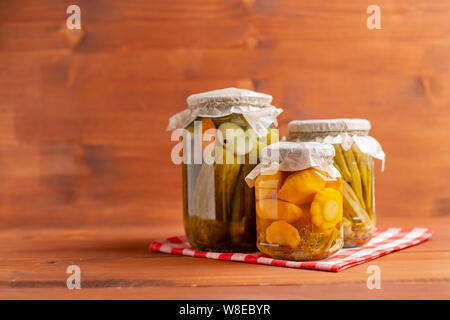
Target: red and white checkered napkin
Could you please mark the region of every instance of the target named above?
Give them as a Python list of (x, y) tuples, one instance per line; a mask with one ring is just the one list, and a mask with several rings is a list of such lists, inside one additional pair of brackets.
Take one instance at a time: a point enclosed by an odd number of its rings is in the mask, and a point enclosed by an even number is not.
[(174, 254), (205, 258), (244, 262), (295, 268), (302, 268), (338, 272), (359, 264), (369, 261), (395, 251), (403, 249), (420, 243), (431, 237), (434, 231), (426, 228), (377, 228), (370, 242), (360, 247), (348, 249), (342, 249), (335, 254), (325, 259), (318, 261), (292, 261), (273, 259), (261, 253), (229, 253), (207, 252), (192, 250), (186, 236), (174, 237), (162, 240), (153, 241), (150, 245), (150, 250)]

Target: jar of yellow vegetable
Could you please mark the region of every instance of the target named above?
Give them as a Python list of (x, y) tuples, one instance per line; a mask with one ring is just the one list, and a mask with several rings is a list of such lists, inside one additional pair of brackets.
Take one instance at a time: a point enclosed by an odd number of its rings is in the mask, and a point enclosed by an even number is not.
[(345, 247), (352, 247), (361, 245), (369, 241), (374, 231), (376, 222), (375, 211), (374, 177), (373, 170), (373, 157), (382, 160), (384, 165), (385, 155), (379, 143), (372, 137), (368, 135), (371, 125), (369, 121), (364, 119), (331, 119), (329, 120), (314, 120), (292, 121), (288, 125), (290, 141), (312, 141), (333, 144), (335, 149), (335, 166), (340, 172), (343, 178), (343, 194), (344, 214), (343, 218)]
[(237, 251), (254, 251), (256, 240), (254, 190), (250, 189), (243, 178), (256, 166), (259, 160), (259, 154), (262, 148), (278, 139), (278, 133), (276, 119), (282, 110), (271, 105), (272, 96), (248, 90), (229, 88), (192, 95), (187, 98), (188, 108), (170, 119), (168, 130), (172, 130), (172, 141), (182, 139), (181, 144), (182, 156), (176, 147), (172, 153), (173, 161), (182, 165), (183, 218), (186, 234), (192, 247), (197, 250), (226, 252)]
[(275, 258), (293, 260), (316, 260), (328, 257), (343, 247), (343, 239), (342, 222), (343, 212), (342, 181), (339, 173), (333, 165), (334, 149), (332, 145), (312, 142), (301, 143), (289, 142), (277, 142), (265, 148), (261, 156), (261, 163), (256, 166), (246, 178), (247, 183), (255, 188), (256, 215), (257, 229), (257, 246), (260, 251)]

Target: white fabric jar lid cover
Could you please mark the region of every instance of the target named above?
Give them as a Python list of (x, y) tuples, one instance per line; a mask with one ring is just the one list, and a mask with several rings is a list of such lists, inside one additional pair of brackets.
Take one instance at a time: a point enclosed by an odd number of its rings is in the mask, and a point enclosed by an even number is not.
[(368, 132), (371, 128), (371, 124), (369, 120), (363, 119), (353, 118), (355, 119), (330, 119), (308, 120), (294, 120), (288, 123), (288, 128), (289, 132), (298, 133), (302, 132), (306, 133), (311, 132), (335, 132), (358, 131), (366, 131)]
[[(332, 160), (335, 155), (335, 148), (330, 144), (314, 142), (300, 142), (280, 141), (282, 142), (277, 142), (266, 147), (261, 157), (261, 162), (267, 162), (276, 161), (281, 162), (288, 159), (291, 162), (302, 162), (306, 159), (309, 161), (314, 160), (325, 159)], [(296, 170), (294, 165), (291, 170)], [(303, 163), (300, 167), (304, 167)]]
[(329, 144), (313, 142), (286, 142), (277, 142), (266, 147), (263, 150), (260, 163), (246, 176), (245, 180), (249, 187), (253, 187), (255, 179), (261, 174), (268, 173), (275, 171), (298, 171), (307, 169), (312, 167), (319, 169), (328, 173), (330, 177), (340, 177), (340, 172), (333, 166), (334, 160), (335, 150), (333, 146)]
[(246, 104), (250, 105), (263, 107), (270, 106), (272, 100), (272, 96), (267, 94), (257, 92), (249, 90), (230, 87), (232, 88), (228, 88), (210, 91), (191, 95), (186, 99), (189, 108), (195, 108), (204, 106), (210, 104), (225, 103)]

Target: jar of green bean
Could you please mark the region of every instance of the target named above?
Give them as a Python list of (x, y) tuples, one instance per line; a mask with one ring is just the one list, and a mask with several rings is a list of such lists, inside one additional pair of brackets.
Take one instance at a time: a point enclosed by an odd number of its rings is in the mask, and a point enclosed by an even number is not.
[(343, 184), (343, 220), (345, 247), (353, 247), (362, 245), (369, 241), (375, 229), (376, 222), (375, 209), (375, 200), (373, 158), (382, 159), (384, 167), (385, 155), (379, 143), (373, 137), (369, 136), (371, 125), (369, 121), (364, 119), (329, 119), (325, 120), (295, 120), (290, 122), (288, 126), (290, 141), (312, 141), (333, 144), (335, 149), (334, 165), (341, 172)]

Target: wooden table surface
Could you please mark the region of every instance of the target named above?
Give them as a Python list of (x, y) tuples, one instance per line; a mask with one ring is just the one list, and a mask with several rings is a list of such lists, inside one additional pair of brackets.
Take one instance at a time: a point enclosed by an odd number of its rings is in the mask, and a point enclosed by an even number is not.
[[(311, 1), (285, 0), (256, 1), (252, 0), (129, 0), (125, 1), (87, 0), (2, 0), (0, 7), (0, 298), (403, 298), (449, 298), (450, 146), (449, 142), (450, 109), (450, 0), (377, 0), (381, 12), (381, 30), (369, 30), (366, 24), (369, 2), (357, 0)], [(367, 263), (336, 274), (184, 257), (148, 252), (150, 240), (182, 233), (181, 216), (181, 169), (171, 162), (170, 155), (174, 144), (165, 130), (170, 116), (186, 108), (186, 98), (189, 94), (231, 86), (255, 90), (273, 95), (273, 104), (284, 109), (278, 120), (281, 135), (286, 135), (288, 121), (295, 119), (358, 117), (370, 119), (373, 127), (371, 134), (379, 140), (387, 156), (386, 171), (375, 171), (378, 218), (381, 226), (432, 227), (438, 232), (426, 243), (373, 261), (382, 270), (382, 290), (366, 289)], [(72, 264), (80, 265), (82, 275), (82, 290), (66, 289), (66, 267)], [(66, 28), (67, 7), (72, 4), (81, 6), (82, 30)]]
[[(188, 257), (148, 252), (148, 246), (151, 240), (182, 233), (182, 227), (179, 220), (163, 220), (152, 226), (129, 228), (45, 229), (7, 230), (0, 233), (0, 298), (79, 299), (299, 299), (359, 299), (380, 299), (403, 298), (407, 299), (450, 298), (450, 217), (428, 219), (382, 218), (380, 226), (429, 227), (436, 230), (435, 236), (424, 243), (380, 258), (338, 273), (295, 269)], [(66, 270), (69, 265), (78, 265), (81, 270), (81, 290), (66, 289)], [(367, 267), (374, 264), (381, 268), (381, 290), (367, 290)]]

